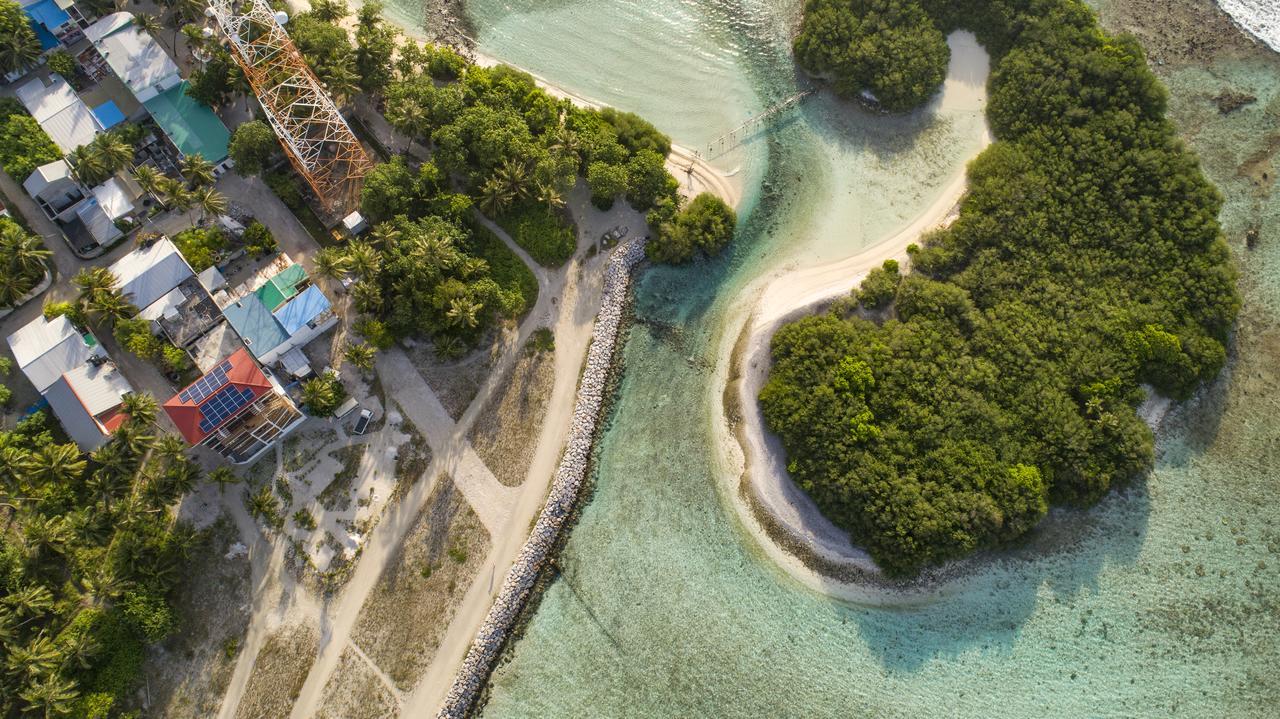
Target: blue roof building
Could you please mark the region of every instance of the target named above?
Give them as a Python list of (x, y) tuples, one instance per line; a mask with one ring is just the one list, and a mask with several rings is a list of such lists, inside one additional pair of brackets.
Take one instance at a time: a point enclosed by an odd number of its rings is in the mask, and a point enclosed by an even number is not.
[(222, 308), (224, 316), (240, 336), (249, 349), (260, 361), (273, 350), (288, 340), (288, 335), (270, 311), (255, 294), (250, 293)]
[(293, 336), (329, 311), (331, 306), (329, 301), (316, 285), (311, 285), (300, 293), (273, 314), (288, 335)]
[(333, 326), (337, 319), (332, 310), (330, 301), (316, 285), (309, 285), (272, 313), (257, 292), (249, 292), (221, 309), (223, 314), (257, 360), (265, 365), (269, 365), (286, 352), (294, 348), (303, 346)]

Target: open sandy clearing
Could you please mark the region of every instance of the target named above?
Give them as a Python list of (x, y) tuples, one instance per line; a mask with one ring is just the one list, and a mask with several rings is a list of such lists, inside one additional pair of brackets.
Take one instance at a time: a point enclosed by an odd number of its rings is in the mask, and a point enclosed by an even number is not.
[(258, 655), (236, 714), (236, 719), (271, 719), (287, 716), (294, 701), (298, 695), (318, 648), (319, 632), (311, 623), (284, 625), (268, 637)]
[(461, 598), (475, 576), (490, 548), (489, 536), (476, 515), (448, 476), (442, 476), (406, 535), (392, 563), (386, 567), (366, 602), (352, 634), (353, 641), (404, 691), (412, 689), (418, 677), (430, 663)]
[(532, 451), (536, 445), (554, 381), (554, 361), (551, 353), (534, 351), (530, 344), (526, 344), (525, 352), (509, 375), (496, 401), (489, 404), (476, 420), (469, 439), (476, 452), (502, 484), (516, 487), (525, 480)]
[(316, 715), (317, 719), (387, 719), (399, 716), (399, 703), (397, 698), (363, 657), (349, 647), (343, 653), (338, 665), (324, 689), (321, 708)]

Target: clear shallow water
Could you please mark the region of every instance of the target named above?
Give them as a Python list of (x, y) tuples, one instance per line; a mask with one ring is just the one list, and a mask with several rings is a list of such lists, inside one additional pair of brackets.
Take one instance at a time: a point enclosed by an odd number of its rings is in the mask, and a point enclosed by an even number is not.
[[(926, 607), (891, 610), (840, 604), (801, 588), (762, 559), (724, 503), (710, 458), (711, 411), (706, 389), (725, 322), (743, 286), (780, 264), (850, 253), (886, 235), (929, 203), (944, 180), (969, 153), (964, 117), (889, 119), (864, 115), (824, 99), (811, 102), (783, 128), (720, 161), (727, 168), (741, 167), (749, 183), (743, 232), (732, 257), (690, 268), (648, 270), (637, 282), (637, 323), (623, 354), (628, 367), (611, 427), (602, 445), (597, 489), (565, 551), (566, 578), (552, 585), (510, 661), (496, 673), (486, 715), (498, 717), (596, 716), (1153, 717), (1275, 717), (1280, 698), (1275, 667), (1280, 657), (1280, 437), (1275, 418), (1280, 416), (1280, 206), (1266, 181), (1258, 185), (1238, 171), (1280, 115), (1280, 63), (1273, 57), (1225, 58), (1206, 68), (1161, 68), (1172, 91), (1171, 109), (1229, 200), (1223, 223), (1241, 264), (1246, 302), (1230, 376), (1167, 421), (1156, 471), (1148, 481), (1037, 535), (1028, 546)], [(695, 147), (800, 85), (788, 60), (785, 37), (799, 6), (702, 0), (511, 2), (470, 0), (482, 51), (528, 68), (571, 90), (645, 115), (684, 144)], [(1256, 94), (1258, 103), (1223, 119), (1207, 99), (1227, 85)], [(1258, 250), (1243, 250), (1243, 232), (1255, 224), (1263, 230)]]

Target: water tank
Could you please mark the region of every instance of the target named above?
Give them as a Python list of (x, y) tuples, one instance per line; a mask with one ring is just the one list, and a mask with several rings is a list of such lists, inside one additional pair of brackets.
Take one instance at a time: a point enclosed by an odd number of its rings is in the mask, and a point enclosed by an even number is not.
[(289, 18), (287, 13), (283, 11), (277, 11), (274, 16), (278, 24), (282, 26), (286, 24)]

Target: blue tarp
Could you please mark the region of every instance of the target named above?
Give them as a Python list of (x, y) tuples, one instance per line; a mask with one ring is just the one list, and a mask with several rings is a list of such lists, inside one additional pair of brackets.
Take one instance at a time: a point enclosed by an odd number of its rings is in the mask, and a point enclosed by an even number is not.
[(42, 52), (58, 47), (60, 43), (45, 27), (34, 19), (29, 17), (29, 23), (34, 31), (40, 43)]
[(29, 16), (52, 32), (67, 23), (70, 19), (68, 14), (56, 4), (55, 0), (44, 0), (24, 8)]
[(291, 336), (330, 308), (330, 302), (316, 285), (311, 285), (274, 313), (275, 317), (286, 332)]
[(121, 110), (117, 107), (113, 101), (109, 101), (91, 110), (104, 129), (109, 129), (124, 121), (125, 117)]

